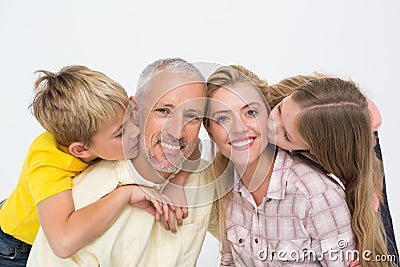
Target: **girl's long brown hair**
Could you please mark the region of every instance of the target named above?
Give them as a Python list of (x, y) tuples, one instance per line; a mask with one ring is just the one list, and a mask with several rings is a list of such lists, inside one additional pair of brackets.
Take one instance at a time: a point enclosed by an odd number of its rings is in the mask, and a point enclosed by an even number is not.
[(297, 121), (299, 130), (304, 140), (308, 145), (311, 153), (325, 172), (334, 174), (345, 182), (346, 201), (352, 216), (352, 228), (355, 234), (357, 244), (360, 255), (361, 266), (382, 266), (382, 262), (367, 261), (361, 256), (364, 251), (371, 251), (370, 259), (374, 259), (379, 255), (388, 255), (383, 227), (379, 214), (373, 208), (373, 195), (375, 191), (379, 197), (382, 187), (382, 172), (379, 161), (376, 157), (373, 150), (375, 139), (372, 132), (371, 119), (366, 98), (355, 83), (337, 78), (318, 78), (310, 81), (296, 88), (291, 96), (293, 101), (300, 105), (303, 109)]

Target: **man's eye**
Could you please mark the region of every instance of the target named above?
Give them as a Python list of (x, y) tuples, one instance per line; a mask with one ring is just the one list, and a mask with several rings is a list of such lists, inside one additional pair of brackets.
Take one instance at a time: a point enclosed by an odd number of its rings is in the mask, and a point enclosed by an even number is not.
[(186, 117), (187, 119), (192, 120), (198, 121), (200, 118), (197, 114), (187, 114)]
[(156, 112), (165, 114), (169, 114), (169, 110), (164, 108), (159, 108), (155, 110)]

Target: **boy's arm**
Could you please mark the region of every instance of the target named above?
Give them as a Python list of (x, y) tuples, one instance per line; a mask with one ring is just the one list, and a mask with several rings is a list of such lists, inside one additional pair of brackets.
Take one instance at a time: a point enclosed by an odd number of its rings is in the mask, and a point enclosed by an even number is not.
[(119, 187), (101, 199), (85, 207), (75, 211), (71, 190), (67, 190), (45, 199), (38, 204), (37, 207), (40, 222), (47, 239), (53, 251), (58, 257), (65, 258), (69, 257), (86, 245), (102, 234), (120, 212), (125, 205), (129, 203), (133, 204), (142, 201), (148, 201), (152, 203), (158, 213), (158, 218), (162, 212), (162, 208), (157, 200), (151, 198), (146, 194), (138, 195), (136, 189), (142, 190), (138, 186), (128, 185)]
[(175, 211), (170, 213), (168, 220), (161, 218), (161, 221), (167, 231), (171, 231), (173, 233), (177, 233), (176, 224), (181, 227), (183, 224), (183, 219), (187, 218), (188, 214), (188, 211), (186, 195), (184, 189), (184, 183), (185, 179), (180, 179), (175, 181), (174, 182), (172, 178), (165, 187), (162, 193), (169, 198), (173, 205), (174, 205)]

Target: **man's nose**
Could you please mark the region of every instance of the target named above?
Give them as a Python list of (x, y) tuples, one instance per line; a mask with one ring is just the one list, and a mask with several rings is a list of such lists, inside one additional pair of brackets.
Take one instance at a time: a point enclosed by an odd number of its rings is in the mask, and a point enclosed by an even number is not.
[(174, 115), (176, 116), (172, 116), (167, 119), (164, 125), (164, 131), (176, 139), (180, 139), (183, 137), (184, 133), (184, 129), (185, 123), (183, 117), (184, 116), (182, 116)]

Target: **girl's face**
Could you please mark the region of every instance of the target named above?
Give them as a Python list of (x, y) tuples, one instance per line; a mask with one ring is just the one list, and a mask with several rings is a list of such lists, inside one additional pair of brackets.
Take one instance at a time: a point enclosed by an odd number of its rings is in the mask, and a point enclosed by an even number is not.
[(216, 144), (223, 155), (231, 160), (235, 165), (246, 166), (258, 160), (263, 151), (268, 144), (267, 129), (268, 112), (264, 100), (264, 98), (256, 87), (248, 83), (238, 83), (228, 88), (222, 87), (216, 90), (209, 99), (209, 109), (208, 113), (209, 123), (209, 127), (208, 131), (212, 139)]
[(282, 102), (275, 106), (275, 107), (271, 112), (268, 122), (268, 138), (270, 142), (286, 150), (309, 150), (308, 145), (304, 141), (299, 131), (298, 124), (298, 117), (302, 110), (299, 104), (298, 104), (289, 96), (282, 100)]

